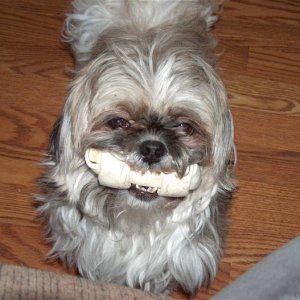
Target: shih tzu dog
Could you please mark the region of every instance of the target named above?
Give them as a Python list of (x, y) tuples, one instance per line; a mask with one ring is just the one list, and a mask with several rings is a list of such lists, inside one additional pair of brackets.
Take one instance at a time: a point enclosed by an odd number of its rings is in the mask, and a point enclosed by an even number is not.
[(50, 238), (53, 243), (53, 254), (75, 266), (83, 276), (103, 282), (113, 282), (158, 293), (180, 286), (188, 293), (193, 294), (202, 285), (208, 285), (216, 273), (226, 233), (226, 213), (231, 193), (234, 188), (231, 162), (234, 155), (233, 126), (225, 89), (216, 72), (216, 60), (214, 55), (215, 41), (209, 32), (216, 20), (221, 4), (219, 0), (74, 0), (74, 12), (68, 15), (65, 25), (65, 37), (73, 49), (76, 61), (76, 70), (62, 114), (54, 126), (49, 149), (49, 158), (45, 163), (47, 171), (42, 180), (43, 194), (39, 197), (41, 213), (48, 225)]

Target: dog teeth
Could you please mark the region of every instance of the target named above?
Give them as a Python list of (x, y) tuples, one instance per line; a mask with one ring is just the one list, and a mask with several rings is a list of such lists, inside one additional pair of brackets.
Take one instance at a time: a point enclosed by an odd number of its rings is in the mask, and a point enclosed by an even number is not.
[(150, 193), (154, 193), (157, 192), (158, 188), (156, 187), (151, 187), (139, 185), (136, 185), (136, 188), (142, 191)]

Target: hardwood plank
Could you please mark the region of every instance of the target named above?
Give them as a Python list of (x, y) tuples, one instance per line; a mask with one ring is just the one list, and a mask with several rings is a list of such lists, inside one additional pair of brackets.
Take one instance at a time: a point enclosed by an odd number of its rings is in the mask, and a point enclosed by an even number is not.
[(293, 83), (297, 85), (299, 83), (300, 69), (300, 60), (299, 56), (300, 48), (296, 48), (274, 47), (276, 48), (268, 47), (256, 47), (254, 48), (250, 47), (249, 52), (247, 74), (252, 75), (258, 76), (260, 78), (267, 78), (271, 80), (277, 80), (286, 84)]

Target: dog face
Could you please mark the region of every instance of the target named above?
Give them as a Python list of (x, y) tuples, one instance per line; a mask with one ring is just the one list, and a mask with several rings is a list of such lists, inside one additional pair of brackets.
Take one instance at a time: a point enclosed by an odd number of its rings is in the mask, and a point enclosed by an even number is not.
[[(123, 155), (132, 170), (143, 172), (169, 173), (174, 171), (182, 178), (190, 164), (198, 164), (203, 169), (200, 187), (184, 198), (161, 197), (147, 187), (133, 186), (127, 190), (117, 190), (98, 185), (96, 177), (91, 174), (85, 176), (90, 179), (78, 181), (74, 189), (74, 178), (67, 180), (69, 193), (74, 201), (79, 203), (84, 214), (91, 209), (91, 201), (97, 202), (92, 207), (98, 207), (98, 214), (106, 218), (108, 223), (121, 223), (115, 219), (125, 210), (132, 218), (130, 211), (139, 207), (139, 214), (153, 210), (153, 221), (159, 207), (160, 215), (167, 214), (187, 199), (199, 198), (205, 193), (212, 177), (226, 177), (227, 161), (231, 151), (232, 125), (230, 114), (227, 108), (225, 89), (211, 66), (198, 54), (200, 45), (193, 28), (189, 27), (167, 35), (163, 32), (152, 34), (147, 43), (147, 47), (140, 41), (136, 41), (136, 32), (121, 37), (113, 31), (107, 33), (101, 40), (100, 54), (94, 54), (95, 58), (82, 68), (75, 79), (66, 103), (59, 136), (55, 137), (55, 144), (63, 150), (59, 152), (59, 165), (64, 172), (63, 176), (68, 177), (77, 172), (92, 173), (84, 163), (84, 153), (89, 147)], [(100, 196), (92, 200), (88, 195), (96, 192)], [(109, 47), (104, 49), (103, 45), (113, 44), (113, 52)], [(207, 36), (206, 45), (214, 45)], [(81, 166), (78, 170), (71, 170), (75, 167)], [(190, 39), (182, 38), (191, 35)]]
[[(90, 147), (116, 153), (121, 153), (132, 170), (144, 173), (148, 171), (156, 173), (165, 173), (176, 172), (180, 178), (185, 174), (187, 167), (192, 164), (201, 164), (202, 167), (208, 162), (210, 143), (209, 136), (200, 120), (196, 121), (196, 116), (192, 117), (192, 112), (171, 108), (166, 113), (152, 112), (148, 106), (142, 103), (139, 108), (126, 105), (122, 101), (117, 107), (106, 112), (101, 112), (92, 127), (91, 133), (85, 140), (85, 149)], [(132, 186), (129, 191), (129, 195), (141, 201), (148, 202), (154, 200), (159, 203), (157, 193), (152, 191), (146, 187)]]

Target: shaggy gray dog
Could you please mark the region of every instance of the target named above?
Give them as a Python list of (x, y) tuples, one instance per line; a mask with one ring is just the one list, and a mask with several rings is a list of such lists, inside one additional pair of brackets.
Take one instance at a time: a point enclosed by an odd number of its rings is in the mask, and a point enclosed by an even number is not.
[[(209, 284), (216, 274), (226, 232), (226, 213), (231, 193), (234, 189), (230, 161), (234, 155), (233, 126), (225, 89), (216, 72), (216, 62), (214, 54), (215, 40), (208, 32), (215, 22), (220, 8), (220, 1), (198, 0), (185, 1), (173, 0), (74, 0), (74, 12), (68, 15), (65, 25), (65, 38), (71, 44), (76, 60), (76, 75), (73, 81), (61, 116), (54, 127), (49, 152), (49, 159), (45, 162), (46, 174), (42, 180), (43, 194), (39, 197), (41, 213), (48, 225), (50, 238), (53, 242), (53, 253), (70, 264), (75, 264), (83, 276), (104, 282), (112, 282), (155, 292), (168, 291), (179, 285), (188, 293), (194, 293), (202, 284)], [(183, 197), (168, 197), (159, 195), (147, 186), (132, 185), (129, 189), (116, 189), (99, 184), (97, 176), (85, 163), (85, 153), (90, 148), (121, 154), (132, 170), (167, 174), (175, 171), (180, 179), (191, 164), (197, 164), (201, 170), (198, 187)]]

